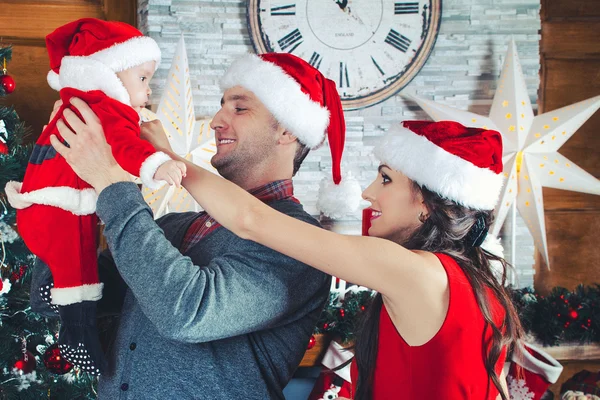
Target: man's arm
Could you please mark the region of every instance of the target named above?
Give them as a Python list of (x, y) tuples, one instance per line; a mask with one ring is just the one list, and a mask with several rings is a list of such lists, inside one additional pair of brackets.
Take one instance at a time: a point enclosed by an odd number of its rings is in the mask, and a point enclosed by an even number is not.
[(165, 237), (162, 231), (153, 220), (151, 212), (134, 183), (119, 182), (108, 187), (99, 195), (97, 212), (106, 225), (105, 235), (119, 271), (146, 315), (163, 335), (176, 340), (194, 343), (212, 341), (286, 324), (299, 318), (303, 307), (310, 297), (323, 295), (322, 291), (328, 280), (327, 276), (295, 260), (255, 243), (232, 237), (230, 251), (214, 259), (206, 266), (195, 266), (190, 258), (183, 256)]

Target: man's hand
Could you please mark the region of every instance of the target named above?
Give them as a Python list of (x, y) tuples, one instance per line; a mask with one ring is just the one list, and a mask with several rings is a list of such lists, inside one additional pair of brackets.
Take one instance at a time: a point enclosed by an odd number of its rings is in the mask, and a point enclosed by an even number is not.
[[(58, 153), (63, 156), (79, 177), (90, 184), (98, 194), (106, 187), (116, 182), (130, 181), (130, 175), (120, 167), (114, 158), (110, 147), (106, 141), (100, 120), (84, 101), (73, 97), (69, 102), (82, 114), (83, 121), (72, 111), (68, 109), (63, 110), (63, 118), (57, 122), (57, 128), (68, 145), (63, 144), (55, 135), (50, 136), (50, 141)], [(71, 129), (64, 122), (67, 122)]]
[(168, 154), (172, 154), (172, 149), (163, 128), (162, 123), (158, 120), (152, 120), (154, 121), (145, 122), (140, 126), (141, 138), (148, 141), (154, 146), (157, 151), (162, 151)]
[(186, 174), (186, 166), (183, 162), (179, 161), (169, 160), (159, 166), (154, 176), (154, 180), (162, 180), (166, 181), (170, 185), (174, 185), (180, 187), (182, 179)]

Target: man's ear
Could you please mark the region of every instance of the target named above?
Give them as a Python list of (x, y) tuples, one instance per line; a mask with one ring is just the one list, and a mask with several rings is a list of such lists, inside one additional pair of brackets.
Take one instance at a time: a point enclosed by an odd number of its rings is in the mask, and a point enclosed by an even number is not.
[(297, 137), (286, 130), (279, 136), (278, 144), (289, 144), (298, 141)]

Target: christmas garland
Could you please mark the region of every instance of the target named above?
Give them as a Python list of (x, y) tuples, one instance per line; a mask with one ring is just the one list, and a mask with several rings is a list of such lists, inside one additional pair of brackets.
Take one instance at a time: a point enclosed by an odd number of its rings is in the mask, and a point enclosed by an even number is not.
[[(573, 292), (561, 287), (555, 287), (547, 297), (536, 293), (533, 288), (516, 289), (509, 288), (510, 295), (518, 313), (525, 332), (546, 346), (555, 346), (565, 342), (592, 343), (600, 343), (600, 285), (596, 284), (592, 286), (578, 286)], [(315, 329), (315, 334), (327, 333), (343, 344), (354, 341), (356, 331), (361, 319), (373, 296), (373, 291), (364, 290), (362, 291), (349, 291), (342, 300), (338, 294), (331, 294), (327, 305), (323, 311)]]

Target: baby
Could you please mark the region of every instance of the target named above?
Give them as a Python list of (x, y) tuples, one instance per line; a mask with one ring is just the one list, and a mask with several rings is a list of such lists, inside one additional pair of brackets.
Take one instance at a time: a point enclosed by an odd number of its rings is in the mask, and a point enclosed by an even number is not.
[(59, 91), (62, 103), (56, 115), (42, 133), (35, 145), (22, 183), (8, 182), (6, 190), (10, 203), (17, 211), (17, 224), (20, 235), (32, 253), (49, 266), (53, 276), (54, 286), (50, 291), (53, 304), (57, 306), (61, 320), (59, 343), (62, 356), (88, 373), (99, 374), (105, 369), (105, 362), (96, 331), (96, 303), (102, 296), (103, 284), (99, 282), (97, 267), (97, 245), (96, 234), (98, 219), (95, 213), (97, 195), (90, 185), (78, 178), (62, 156), (58, 155), (50, 143), (49, 137), (54, 134), (64, 142), (56, 126), (64, 123), (63, 115), (75, 111), (70, 104), (70, 99), (75, 96), (85, 101), (98, 116), (117, 162), (130, 173), (140, 177), (143, 183), (150, 188), (159, 188), (164, 182), (179, 185), (185, 172), (185, 164), (171, 160), (165, 153), (155, 151), (152, 145), (140, 138), (140, 110), (147, 104), (150, 93), (149, 83), (160, 61), (161, 56), (159, 46), (153, 40), (127, 24), (87, 18), (60, 27), (46, 37), (51, 67), (47, 78), (51, 87)]

